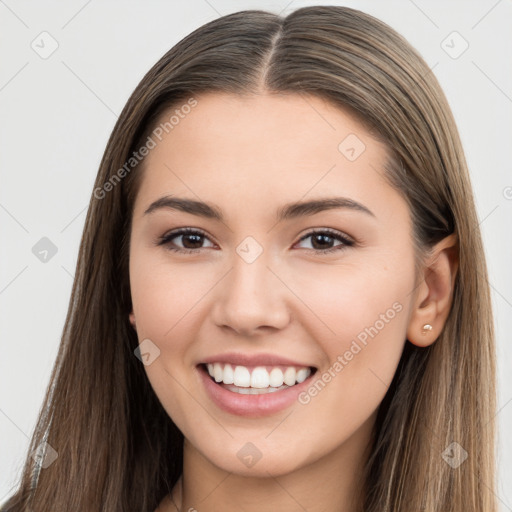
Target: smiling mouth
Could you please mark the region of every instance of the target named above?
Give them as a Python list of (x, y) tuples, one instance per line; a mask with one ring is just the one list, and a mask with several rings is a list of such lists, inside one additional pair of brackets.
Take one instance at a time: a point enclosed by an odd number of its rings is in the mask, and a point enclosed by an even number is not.
[(249, 395), (258, 395), (272, 393), (291, 388), (303, 382), (316, 373), (317, 369), (311, 366), (306, 366), (300, 367), (280, 365), (270, 366), (258, 366), (250, 367), (225, 363), (202, 363), (197, 366), (216, 384), (231, 392)]

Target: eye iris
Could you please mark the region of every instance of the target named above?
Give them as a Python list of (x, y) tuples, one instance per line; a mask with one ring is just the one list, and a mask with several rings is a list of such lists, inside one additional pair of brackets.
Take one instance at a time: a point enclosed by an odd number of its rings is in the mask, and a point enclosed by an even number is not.
[[(332, 244), (333, 238), (332, 236), (325, 234), (316, 234), (312, 235), (312, 246), (315, 248), (321, 249), (330, 248)], [(320, 247), (315, 247), (315, 246), (318, 241), (320, 241)]]
[[(183, 246), (186, 248), (194, 249), (199, 248), (201, 248), (202, 241), (203, 237), (203, 235), (193, 234), (182, 234), (181, 237), (183, 242)], [(193, 247), (188, 247), (186, 242), (184, 241), (191, 238), (195, 238), (196, 245), (195, 246), (193, 241), (192, 243)]]

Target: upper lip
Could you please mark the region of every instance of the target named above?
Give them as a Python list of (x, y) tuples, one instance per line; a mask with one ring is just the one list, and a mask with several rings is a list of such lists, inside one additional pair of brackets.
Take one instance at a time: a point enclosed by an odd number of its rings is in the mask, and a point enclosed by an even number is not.
[(243, 366), (276, 366), (281, 365), (285, 366), (306, 367), (316, 368), (310, 364), (306, 364), (283, 357), (276, 354), (264, 353), (255, 354), (233, 353), (224, 353), (208, 357), (201, 362), (205, 364), (214, 363), (226, 363)]

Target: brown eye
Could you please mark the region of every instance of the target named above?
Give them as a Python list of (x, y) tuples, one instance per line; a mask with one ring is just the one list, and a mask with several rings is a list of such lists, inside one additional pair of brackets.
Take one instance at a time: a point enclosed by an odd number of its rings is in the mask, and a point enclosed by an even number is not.
[[(306, 248), (309, 250), (320, 253), (329, 253), (335, 251), (342, 250), (349, 246), (355, 245), (352, 240), (338, 232), (330, 230), (319, 230), (308, 233), (301, 238), (300, 242), (311, 238), (311, 248)], [(342, 242), (338, 245), (332, 246), (332, 242), (337, 241)]]
[[(194, 229), (186, 228), (165, 235), (159, 239), (158, 245), (164, 245), (170, 250), (185, 253), (195, 253), (204, 248), (202, 245), (205, 240), (209, 240), (203, 232)], [(179, 245), (176, 247), (175, 239), (181, 239), (182, 246)]]

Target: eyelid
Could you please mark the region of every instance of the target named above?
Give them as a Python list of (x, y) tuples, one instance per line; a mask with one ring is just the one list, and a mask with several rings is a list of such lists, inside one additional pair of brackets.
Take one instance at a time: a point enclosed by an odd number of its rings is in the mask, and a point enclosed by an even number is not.
[[(172, 239), (177, 238), (180, 236), (191, 234), (194, 235), (199, 235), (210, 241), (211, 243), (216, 244), (211, 238), (208, 234), (199, 228), (183, 227), (172, 230), (157, 238), (155, 242), (156, 245), (165, 245), (170, 244)], [(183, 248), (168, 248), (179, 252), (187, 252), (196, 253), (201, 250), (206, 248), (191, 249)]]
[(345, 242), (355, 244), (356, 240), (352, 237), (348, 235), (343, 232), (329, 228), (313, 228), (305, 234), (300, 237), (299, 242), (310, 236), (319, 233), (324, 234), (328, 234), (341, 239)]

